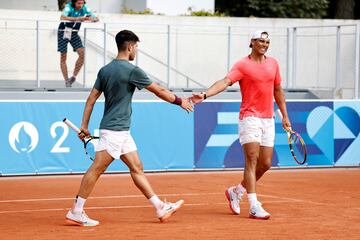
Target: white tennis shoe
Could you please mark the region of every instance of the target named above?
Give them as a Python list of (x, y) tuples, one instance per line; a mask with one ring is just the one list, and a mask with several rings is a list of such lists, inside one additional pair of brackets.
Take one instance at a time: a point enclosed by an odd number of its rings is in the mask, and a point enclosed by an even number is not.
[(261, 203), (260, 202), (256, 202), (258, 203), (250, 207), (249, 212), (249, 218), (257, 219), (261, 219), (265, 220), (270, 218), (270, 214), (264, 210)]
[(159, 217), (160, 222), (163, 222), (170, 218), (184, 203), (184, 200), (180, 200), (174, 203), (168, 202), (164, 202), (164, 205), (162, 209), (157, 209), (156, 212), (158, 219)]
[(236, 189), (236, 186), (231, 186), (233, 187), (229, 187), (225, 192), (226, 197), (229, 202), (229, 206), (233, 214), (239, 215), (240, 213), (240, 202), (242, 198), (242, 194), (238, 193)]
[(94, 220), (88, 217), (85, 211), (79, 212), (74, 212), (71, 210), (69, 210), (66, 216), (66, 220), (68, 224), (75, 225), (89, 227), (91, 227), (99, 225), (99, 221)]

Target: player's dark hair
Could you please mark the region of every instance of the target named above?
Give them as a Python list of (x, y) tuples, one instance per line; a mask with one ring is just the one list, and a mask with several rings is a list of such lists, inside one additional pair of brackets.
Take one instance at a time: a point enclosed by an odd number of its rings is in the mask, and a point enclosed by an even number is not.
[[(71, 0), (71, 7), (74, 8), (75, 8), (75, 5), (78, 0)], [(84, 4), (86, 4), (86, 1), (84, 1)]]
[(127, 47), (129, 43), (136, 43), (140, 41), (137, 35), (136, 34), (129, 30), (123, 30), (119, 32), (118, 32), (115, 38), (117, 46), (119, 52), (122, 51), (124, 51)]

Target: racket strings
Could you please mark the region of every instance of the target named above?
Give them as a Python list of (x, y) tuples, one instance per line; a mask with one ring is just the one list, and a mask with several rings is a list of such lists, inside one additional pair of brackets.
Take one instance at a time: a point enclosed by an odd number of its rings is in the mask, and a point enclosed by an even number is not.
[(90, 160), (94, 161), (95, 157), (96, 150), (96, 146), (98, 142), (98, 139), (92, 138), (90, 139), (88, 139), (84, 141), (84, 147), (86, 155), (90, 158)]
[(297, 162), (301, 164), (305, 163), (306, 159), (306, 148), (304, 143), (302, 139), (296, 133), (292, 133), (289, 138), (290, 148), (292, 154)]

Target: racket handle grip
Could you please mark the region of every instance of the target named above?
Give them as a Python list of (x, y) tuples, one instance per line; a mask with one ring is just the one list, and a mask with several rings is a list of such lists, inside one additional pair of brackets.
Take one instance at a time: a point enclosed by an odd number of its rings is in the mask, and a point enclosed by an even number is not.
[[(276, 112), (281, 121), (283, 120), (283, 116), (279, 108), (278, 110), (277, 108)], [(292, 129), (290, 126), (287, 130), (286, 128), (285, 131), (290, 132), (288, 131), (292, 131)]]
[(81, 132), (79, 128), (74, 125), (69, 119), (65, 118), (64, 117), (63, 122), (71, 128), (76, 132), (79, 134)]
[(283, 118), (283, 116), (279, 108), (278, 110), (277, 108), (276, 112), (277, 114), (281, 121)]

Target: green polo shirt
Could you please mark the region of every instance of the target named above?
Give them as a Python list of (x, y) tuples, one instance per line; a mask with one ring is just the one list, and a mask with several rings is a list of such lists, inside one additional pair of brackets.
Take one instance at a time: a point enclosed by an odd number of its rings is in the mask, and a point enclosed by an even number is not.
[(105, 103), (104, 114), (100, 124), (100, 129), (105, 129), (117, 131), (126, 131), (130, 129), (132, 109), (131, 105), (133, 94), (136, 87), (140, 90), (150, 85), (152, 82), (143, 70), (127, 61), (114, 59), (108, 64), (101, 68), (99, 72), (95, 83), (94, 88), (104, 93), (105, 99)]

